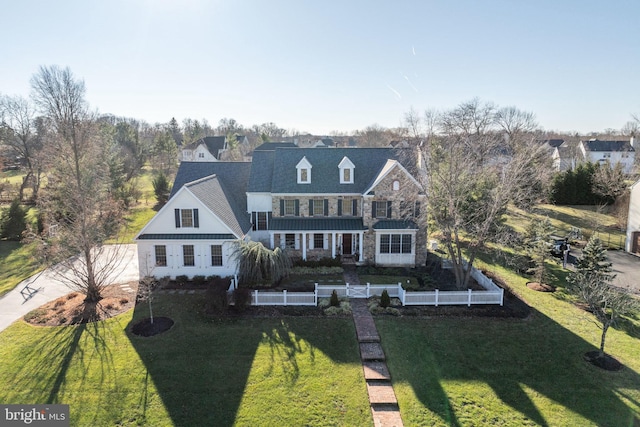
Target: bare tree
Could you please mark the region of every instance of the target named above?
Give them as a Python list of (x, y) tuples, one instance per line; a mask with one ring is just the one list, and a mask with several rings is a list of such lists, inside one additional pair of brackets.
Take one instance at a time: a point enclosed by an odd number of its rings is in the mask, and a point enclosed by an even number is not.
[(504, 132), (510, 145), (524, 141), (521, 137), (525, 134), (532, 134), (540, 129), (533, 113), (520, 110), (513, 106), (499, 108), (494, 117), (496, 123)]
[(621, 195), (627, 191), (626, 177), (623, 171), (623, 166), (621, 163), (617, 163), (612, 166), (608, 163), (597, 165), (592, 178), (592, 190), (594, 194), (601, 196), (609, 201), (613, 202)]
[(122, 223), (122, 207), (109, 192), (108, 154), (99, 133), (94, 115), (90, 113), (84, 97), (85, 91), (84, 82), (75, 78), (68, 68), (51, 67), (41, 67), (31, 80), (34, 100), (47, 118), (48, 122), (54, 131), (46, 141), (49, 164), (48, 185), (44, 194), (39, 200), (39, 207), (45, 215), (49, 224), (56, 225), (55, 232), (46, 242), (48, 261), (62, 263), (63, 279), (67, 285), (85, 295), (86, 317), (95, 314), (95, 307), (102, 297), (101, 293), (108, 284), (108, 278), (121, 261), (116, 250), (104, 251), (103, 242), (117, 234)]
[(9, 147), (18, 155), (23, 158), (27, 165), (27, 174), (23, 179), (19, 191), (19, 198), (23, 201), (25, 188), (30, 185), (32, 190), (32, 198), (36, 200), (40, 186), (42, 171), (41, 153), (42, 145), (37, 129), (35, 110), (31, 103), (26, 98), (5, 96), (0, 98), (0, 129), (2, 129), (2, 143)]

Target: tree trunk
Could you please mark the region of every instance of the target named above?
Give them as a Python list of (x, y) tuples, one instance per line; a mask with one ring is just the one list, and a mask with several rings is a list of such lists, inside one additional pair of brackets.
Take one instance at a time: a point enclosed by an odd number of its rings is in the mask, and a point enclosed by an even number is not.
[(607, 332), (609, 327), (609, 323), (605, 322), (603, 323), (599, 353), (599, 357), (603, 358), (605, 354), (604, 350), (606, 335)]

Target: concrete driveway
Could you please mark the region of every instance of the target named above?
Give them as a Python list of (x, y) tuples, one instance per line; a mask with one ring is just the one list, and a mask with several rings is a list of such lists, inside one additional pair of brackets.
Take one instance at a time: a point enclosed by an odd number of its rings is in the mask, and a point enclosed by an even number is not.
[(613, 272), (617, 275), (613, 282), (614, 285), (621, 288), (626, 289), (637, 294), (640, 294), (640, 258), (636, 256), (620, 250), (611, 250), (607, 252), (608, 260), (612, 263)]
[[(26, 279), (19, 284), (15, 288), (0, 299), (0, 331), (4, 330), (11, 324), (29, 312), (59, 297), (73, 291), (60, 280), (60, 274), (64, 272), (60, 265), (56, 265)], [(107, 277), (107, 283), (111, 284), (122, 283), (139, 280), (137, 249), (135, 244), (128, 245), (111, 245), (105, 246), (102, 255), (104, 259), (115, 256), (120, 260), (115, 267)], [(31, 289), (36, 291), (30, 298), (26, 298), (21, 292), (27, 285)]]

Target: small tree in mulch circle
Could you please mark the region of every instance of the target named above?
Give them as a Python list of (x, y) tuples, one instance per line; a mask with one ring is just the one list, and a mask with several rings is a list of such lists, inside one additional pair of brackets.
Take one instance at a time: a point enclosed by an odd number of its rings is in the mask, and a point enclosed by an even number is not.
[(638, 310), (638, 302), (630, 295), (614, 288), (611, 283), (615, 275), (611, 273), (612, 269), (606, 255), (606, 251), (597, 237), (592, 236), (583, 252), (583, 256), (577, 260), (576, 269), (568, 278), (567, 291), (573, 295), (580, 301), (584, 303), (600, 324), (602, 330), (599, 350), (585, 354), (585, 358), (595, 365), (608, 370), (616, 370), (621, 368), (621, 364), (612, 357), (606, 354), (604, 350), (606, 335), (609, 328), (617, 323), (622, 316), (632, 314)]
[(534, 275), (534, 283), (537, 283), (541, 289), (553, 290), (545, 284), (549, 279), (549, 274), (547, 262), (551, 255), (550, 253), (549, 242), (553, 228), (548, 217), (541, 221), (532, 221), (527, 231), (527, 253), (533, 261), (534, 267), (527, 271)]

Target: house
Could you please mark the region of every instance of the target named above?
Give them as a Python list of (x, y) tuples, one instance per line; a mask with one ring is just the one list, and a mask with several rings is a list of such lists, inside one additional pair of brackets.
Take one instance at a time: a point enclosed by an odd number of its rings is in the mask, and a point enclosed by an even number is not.
[[(179, 154), (179, 161), (196, 162), (211, 162), (220, 161), (222, 153), (228, 149), (228, 138), (224, 136), (208, 136), (183, 147)], [(246, 136), (235, 136), (239, 144), (248, 144)]]
[(362, 264), (415, 267), (426, 261), (426, 234), (420, 220), (421, 205), (425, 198), (423, 189), (416, 179), (415, 163), (411, 150), (383, 148), (335, 148), (328, 150), (274, 146), (254, 151), (252, 162), (183, 162), (180, 166), (169, 201), (142, 230), (137, 237), (141, 275), (170, 276), (183, 275), (226, 275), (235, 273), (235, 261), (232, 256), (234, 242), (240, 238), (261, 241), (270, 248), (287, 248), (293, 256), (307, 260), (341, 256)]
[(636, 141), (635, 137), (631, 137), (630, 140), (606, 140), (591, 139), (587, 141), (580, 141), (578, 148), (584, 159), (584, 161), (591, 162), (595, 164), (608, 163), (613, 166), (618, 163), (622, 164), (624, 173), (631, 173), (634, 165), (635, 155), (635, 147)]
[(625, 245), (625, 250), (630, 253), (640, 254), (640, 180), (637, 180), (630, 188), (630, 196)]
[(554, 170), (558, 172), (563, 172), (567, 170), (574, 170), (577, 166), (578, 161), (579, 163), (579, 157), (577, 156), (577, 152), (576, 147), (565, 142), (553, 148), (552, 154), (553, 166)]

